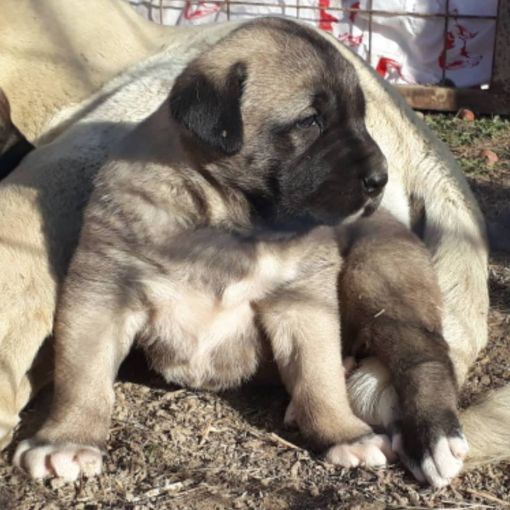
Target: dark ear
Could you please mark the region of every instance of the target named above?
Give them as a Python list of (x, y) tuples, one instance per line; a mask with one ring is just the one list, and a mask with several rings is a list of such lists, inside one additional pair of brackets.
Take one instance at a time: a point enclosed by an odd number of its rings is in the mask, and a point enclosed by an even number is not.
[(241, 149), (243, 141), (243, 129), (240, 106), (243, 84), (246, 77), (246, 65), (239, 62), (230, 67), (226, 76), (222, 83), (215, 82), (209, 78), (201, 71), (194, 68), (193, 64), (186, 69), (177, 79), (171, 91), (170, 98), (170, 109), (172, 117), (191, 131), (203, 142), (229, 155), (237, 153)]

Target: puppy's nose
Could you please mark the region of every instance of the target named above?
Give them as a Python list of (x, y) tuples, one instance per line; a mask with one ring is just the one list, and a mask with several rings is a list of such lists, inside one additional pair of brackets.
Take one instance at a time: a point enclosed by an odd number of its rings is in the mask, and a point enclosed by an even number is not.
[(373, 171), (362, 179), (363, 186), (365, 191), (370, 197), (378, 195), (381, 192), (388, 181), (388, 173), (384, 170), (380, 170), (376, 171)]

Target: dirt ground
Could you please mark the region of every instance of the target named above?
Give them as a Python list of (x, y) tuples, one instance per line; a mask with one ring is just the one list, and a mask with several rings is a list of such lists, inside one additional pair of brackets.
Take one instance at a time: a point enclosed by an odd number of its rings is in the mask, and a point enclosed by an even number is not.
[[(117, 399), (104, 473), (100, 478), (65, 484), (59, 480), (31, 481), (20, 471), (10, 466), (12, 448), (0, 455), (0, 509), (150, 509), (350, 509), (354, 510), (450, 508), (493, 509), (510, 508), (510, 464), (483, 467), (464, 474), (448, 488), (437, 491), (421, 486), (397, 464), (381, 470), (359, 469), (347, 470), (328, 465), (306, 449), (297, 432), (284, 429), (282, 423), (287, 397), (280, 388), (248, 388), (219, 395), (165, 387), (154, 374), (144, 374), (135, 359), (122, 372), (132, 381), (116, 383)], [(510, 221), (510, 121), (497, 118), (483, 118), (471, 123), (446, 115), (427, 115), (426, 120), (451, 147), (464, 169), (487, 217), (492, 220)], [(461, 402), (463, 407), (484, 390), (510, 382), (510, 255), (495, 251), (491, 256), (490, 275), (491, 306), (490, 321), (490, 345), (481, 355), (462, 393)], [(500, 160), (491, 167), (480, 154), (483, 149), (492, 149)], [(37, 420), (44, 399), (25, 413), (25, 421)], [(145, 384), (135, 382), (144, 378)]]

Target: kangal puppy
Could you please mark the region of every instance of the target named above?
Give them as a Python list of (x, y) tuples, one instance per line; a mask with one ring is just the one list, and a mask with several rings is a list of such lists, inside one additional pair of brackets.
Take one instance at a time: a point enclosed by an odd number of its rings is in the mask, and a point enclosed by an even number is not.
[(33, 477), (58, 476), (73, 480), (81, 474), (98, 474), (101, 469), (101, 451), (107, 438), (113, 402), (112, 384), (119, 365), (135, 342), (144, 348), (153, 365), (167, 380), (197, 388), (220, 389), (235, 386), (252, 376), (269, 351), (291, 396), (296, 421), (303, 433), (322, 447), (329, 448), (328, 459), (344, 466), (384, 464), (391, 453), (384, 436), (373, 435), (371, 428), (353, 414), (348, 402), (340, 353), (337, 278), (341, 263), (333, 227), (349, 216), (372, 212), (377, 206), (387, 179), (385, 158), (365, 128), (365, 100), (353, 67), (329, 42), (313, 30), (283, 19), (263, 19), (243, 25), (188, 65), (176, 81), (168, 100), (126, 138), (110, 162), (99, 171), (94, 191), (86, 211), (79, 245), (69, 268), (58, 308), (55, 330), (55, 393), (51, 415), (37, 436), (19, 445), (14, 461), (26, 468)]

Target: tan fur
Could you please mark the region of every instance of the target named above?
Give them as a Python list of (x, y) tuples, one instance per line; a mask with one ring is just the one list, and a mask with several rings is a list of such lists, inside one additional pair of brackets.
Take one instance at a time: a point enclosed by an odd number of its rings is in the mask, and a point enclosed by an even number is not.
[(170, 42), (172, 31), (146, 21), (135, 13), (126, 2), (115, 0), (89, 0), (85, 2), (70, 0), (2, 0), (0, 21), (0, 83), (11, 103), (14, 121), (29, 140), (36, 141), (43, 132), (48, 121), (63, 107), (86, 99), (106, 82), (128, 67), (158, 50)]
[[(450, 153), (409, 109), (398, 95), (344, 48), (338, 44), (338, 50), (354, 63), (368, 101), (367, 124), (389, 161), (390, 181), (386, 191), (388, 209), (406, 222), (410, 197), (416, 194), (423, 199), (429, 223), (424, 242), (434, 253), (434, 266), (439, 275), (444, 302), (445, 339), (452, 345), (453, 359), (460, 384), (477, 354), (486, 342), (487, 285), (486, 250), (482, 223), (476, 203)], [(0, 213), (7, 221), (0, 223), (0, 258), (3, 299), (0, 305), (0, 421), (8, 435), (32, 388), (26, 374), (43, 339), (51, 332), (57, 286), (68, 260), (80, 222), (79, 210), (89, 187), (90, 168), (74, 161), (66, 151), (79, 132), (73, 129), (54, 145), (27, 158), (15, 175), (0, 187)], [(9, 34), (1, 47), (9, 52), (13, 41), (24, 41), (24, 59), (0, 56), (2, 70), (0, 78), (9, 82), (8, 89), (16, 119), (31, 138), (38, 136), (51, 113), (78, 99), (71, 94), (83, 86), (80, 82), (76, 88), (65, 85), (68, 75), (56, 61), (75, 61), (66, 45), (55, 44), (46, 30), (41, 32), (39, 18), (18, 10), (32, 7), (30, 2), (7, 1), (2, 4), (2, 23), (8, 20), (8, 27), (0, 30), (0, 37)], [(196, 50), (210, 44), (231, 30), (235, 25), (190, 29), (159, 28), (135, 16), (126, 24), (116, 24), (114, 39), (109, 36), (108, 25), (118, 12), (121, 2), (101, 2), (100, 10), (89, 8), (78, 0), (52, 0), (53, 18), (62, 26), (73, 26), (71, 34), (95, 34), (80, 39), (75, 48), (102, 54), (103, 45), (111, 42), (114, 48), (103, 54), (111, 70), (96, 71), (97, 83), (104, 83), (123, 68), (123, 49), (116, 53), (119, 44), (133, 44), (142, 26), (151, 49), (139, 44), (138, 59), (146, 58), (165, 40), (172, 49), (172, 58), (186, 62)], [(388, 408), (380, 404), (378, 390), (365, 392), (364, 381), (374, 381), (369, 387), (391, 393), (384, 370), (361, 366), (349, 382), (361, 417), (373, 410), (373, 422), (381, 421)], [(136, 72), (130, 72), (112, 83), (85, 102), (60, 114), (53, 125), (86, 117), (136, 78)], [(508, 457), (510, 439), (500, 427), (498, 437), (487, 431), (480, 439), (480, 451), (493, 442), (503, 445), (495, 458)], [(44, 62), (45, 81), (31, 57), (42, 45), (50, 45), (59, 57)], [(510, 415), (508, 397), (487, 403), (490, 410), (500, 409), (506, 423)], [(147, 114), (134, 102), (122, 111), (121, 118), (140, 118)], [(25, 92), (28, 83), (37, 88), (29, 90), (39, 99), (33, 103)], [(96, 145), (111, 144), (111, 137), (95, 141)], [(85, 97), (95, 89), (95, 84), (78, 97)], [(471, 417), (481, 420), (476, 407)], [(55, 212), (47, 218), (49, 208)], [(120, 115), (121, 103), (116, 101)], [(73, 15), (81, 8), (80, 16)]]
[[(297, 423), (303, 433), (319, 446), (332, 448), (329, 459), (349, 467), (354, 462), (374, 466), (385, 462), (384, 443), (352, 412), (348, 400), (339, 345), (340, 331), (335, 280), (341, 263), (332, 226), (340, 220), (377, 203), (383, 187), (367, 188), (366, 179), (385, 177), (384, 159), (363, 125), (363, 99), (352, 67), (312, 31), (282, 20), (268, 19), (244, 25), (188, 65), (159, 109), (129, 134), (99, 173), (85, 214), (80, 240), (66, 276), (55, 323), (55, 357), (54, 398), (50, 416), (34, 439), (19, 445), (15, 460), (35, 477), (45, 472), (70, 479), (77, 475), (66, 462), (61, 469), (60, 458), (105, 446), (113, 403), (113, 382), (119, 366), (134, 343), (144, 348), (152, 364), (169, 382), (213, 390), (233, 387), (255, 375), (265, 343), (269, 343), (282, 379), (290, 393)], [(327, 129), (314, 122), (301, 127), (301, 119), (310, 117), (312, 111), (319, 115)], [(275, 89), (270, 108), (267, 96), (272, 84), (291, 82), (293, 87)], [(283, 62), (282, 53), (291, 41), (290, 61)], [(293, 181), (305, 177), (304, 185), (296, 190)], [(322, 109), (312, 101), (319, 94), (323, 99)], [(278, 183), (278, 194), (268, 186), (273, 181)], [(338, 147), (343, 135), (350, 146)], [(282, 143), (288, 144), (284, 155), (278, 150)], [(207, 195), (218, 195), (211, 203)], [(337, 200), (339, 187), (344, 195)]]
[(508, 449), (509, 437), (510, 393), (510, 387), (506, 386), (490, 392), (478, 400), (479, 402), (464, 410), (461, 414), (461, 422), (470, 446), (470, 453), (466, 463), (468, 468), (475, 467), (480, 464), (491, 463), (501, 461), (508, 461), (509, 457)]

